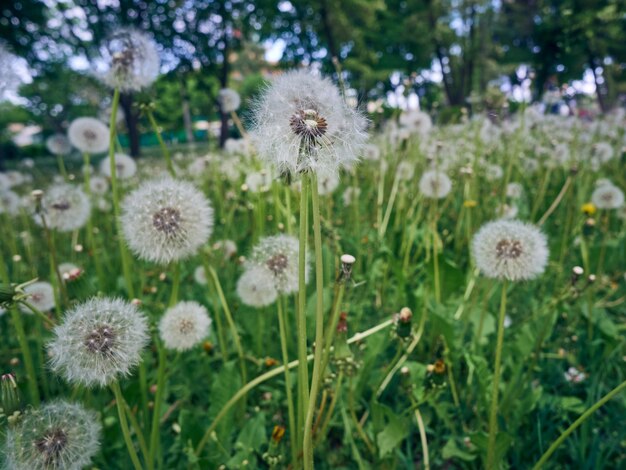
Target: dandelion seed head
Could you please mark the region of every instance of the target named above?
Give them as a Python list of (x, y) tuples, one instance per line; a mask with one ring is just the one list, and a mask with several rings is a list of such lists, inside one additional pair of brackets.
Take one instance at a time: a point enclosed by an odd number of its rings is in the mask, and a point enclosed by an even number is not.
[(239, 107), (241, 103), (241, 99), (239, 95), (235, 90), (228, 88), (224, 88), (219, 91), (218, 97), (218, 101), (223, 112), (226, 113), (230, 113), (236, 111)]
[(443, 172), (436, 170), (429, 170), (422, 174), (419, 183), (419, 190), (425, 197), (433, 199), (441, 199), (446, 197), (450, 192), (452, 187), (452, 183), (449, 177)]
[[(294, 292), (298, 290), (298, 272), (299, 250), (299, 242), (297, 238), (283, 234), (279, 235), (261, 238), (257, 245), (253, 249), (250, 258), (245, 265), (247, 271), (253, 266), (263, 266), (273, 282), (275, 290), (281, 294), (286, 294)], [(308, 278), (309, 265), (308, 258), (305, 267), (306, 278)]]
[(90, 189), (92, 194), (101, 196), (107, 194), (109, 190), (109, 184), (107, 180), (103, 177), (99, 176), (92, 176), (90, 179)]
[(506, 192), (507, 197), (511, 198), (512, 199), (519, 199), (523, 196), (524, 192), (523, 186), (519, 183), (515, 182), (512, 182), (507, 185)]
[(109, 130), (107, 126), (98, 119), (89, 117), (83, 117), (73, 120), (68, 129), (68, 138), (71, 144), (81, 152), (91, 154), (98, 154), (106, 152), (109, 147)]
[(206, 243), (212, 232), (213, 222), (213, 210), (209, 202), (202, 192), (187, 182), (166, 178), (161, 180), (148, 181), (132, 192), (123, 200), (121, 220), (123, 235), (131, 251), (141, 259), (163, 264), (186, 258), (196, 253), (199, 247)]
[(487, 278), (504, 279), (513, 281), (528, 280), (535, 278), (544, 272), (549, 254), (545, 235), (535, 226), (516, 220), (498, 220), (485, 224), (475, 235), (472, 242), (473, 255), (476, 265)]
[(260, 308), (271, 304), (277, 299), (278, 295), (275, 285), (274, 274), (269, 267), (262, 265), (249, 265), (239, 279), (237, 283), (237, 293), (243, 303), (249, 306)]
[(337, 172), (340, 167), (348, 168), (358, 159), (366, 139), (366, 121), (362, 115), (345, 104), (337, 88), (330, 80), (319, 77), (305, 71), (292, 71), (279, 76), (265, 91), (261, 99), (256, 102), (254, 108), (254, 127), (252, 138), (261, 158), (265, 161), (274, 165), (280, 174), (297, 174), (309, 171), (318, 171)]
[(193, 276), (196, 283), (200, 285), (207, 285), (207, 279), (206, 272), (203, 266), (200, 265), (195, 268)]
[(591, 198), (592, 203), (598, 208), (607, 210), (612, 209), (618, 209), (624, 205), (624, 192), (618, 187), (609, 182), (597, 186), (593, 192)]
[(513, 219), (517, 217), (519, 211), (518, 206), (512, 204), (508, 204), (499, 204), (496, 208), (496, 216), (503, 219)]
[(98, 452), (102, 428), (95, 412), (85, 409), (82, 405), (60, 401), (54, 401), (39, 408), (26, 411), (16, 425), (8, 428), (4, 451), (8, 468), (16, 470), (80, 470), (90, 465), (93, 457)]
[(36, 213), (32, 216), (37, 224), (41, 225), (41, 215), (45, 218), (46, 223), (48, 227), (62, 232), (72, 231), (80, 228), (84, 226), (90, 216), (91, 208), (89, 199), (80, 187), (68, 184), (59, 184), (49, 188), (43, 195), (41, 202), (42, 214)]
[(74, 307), (65, 314), (61, 324), (54, 328), (54, 337), (48, 344), (51, 368), (70, 383), (83, 385), (87, 387), (105, 386), (124, 376), (128, 376), (133, 368), (141, 361), (141, 352), (149, 340), (147, 320), (135, 305), (121, 299), (111, 298), (94, 298)]
[[(47, 312), (55, 307), (55, 303), (54, 290), (51, 284), (47, 282), (41, 281), (30, 284), (24, 288), (24, 291), (27, 296), (26, 301), (39, 310), (43, 312)], [(19, 308), (23, 313), (30, 314), (34, 313), (29, 308), (22, 304), (19, 304)]]
[(0, 191), (0, 214), (4, 213), (11, 215), (15, 215), (18, 213), (21, 206), (21, 198), (14, 192), (10, 190), (6, 190), (4, 191)]
[(130, 28), (121, 28), (113, 33), (105, 42), (104, 54), (108, 69), (101, 77), (103, 82), (111, 88), (123, 91), (138, 91), (151, 85), (158, 77), (160, 65), (160, 61), (155, 42), (146, 34), (138, 30)]
[(201, 342), (209, 333), (210, 326), (212, 321), (205, 307), (193, 301), (184, 301), (177, 304), (166, 311), (159, 324), (159, 329), (160, 335), (165, 345), (169, 349), (173, 349), (179, 351), (184, 351), (190, 349)]
[(345, 206), (350, 206), (357, 201), (361, 193), (361, 188), (352, 186), (345, 189), (345, 190), (342, 196), (342, 199)]
[(46, 146), (49, 151), (54, 155), (68, 155), (72, 149), (72, 145), (67, 137), (63, 134), (54, 134), (46, 139)]
[[(115, 155), (115, 161), (116, 177), (121, 180), (128, 179), (134, 176), (137, 171), (137, 163), (133, 158), (125, 154), (117, 153)], [(110, 157), (105, 157), (100, 163), (100, 172), (107, 177), (111, 177)]]

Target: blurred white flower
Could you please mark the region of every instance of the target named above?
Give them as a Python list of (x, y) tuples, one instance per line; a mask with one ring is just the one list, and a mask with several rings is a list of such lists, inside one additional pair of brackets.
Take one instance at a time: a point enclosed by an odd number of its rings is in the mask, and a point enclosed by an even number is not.
[(109, 185), (108, 181), (104, 178), (99, 176), (92, 176), (90, 179), (90, 189), (92, 194), (101, 196), (107, 194), (109, 190)]
[(12, 215), (19, 213), (21, 199), (15, 192), (8, 190), (4, 191), (0, 191), (0, 214), (4, 213)]
[(518, 207), (514, 204), (498, 204), (496, 208), (496, 217), (504, 219), (513, 219), (517, 217), (518, 211)]
[(586, 378), (586, 374), (575, 367), (574, 368), (573, 366), (568, 368), (568, 370), (564, 373), (564, 377), (567, 382), (574, 383), (579, 383), (585, 380)]
[(609, 182), (597, 186), (593, 192), (591, 198), (592, 203), (599, 209), (619, 209), (624, 203), (624, 194), (621, 189)]
[(332, 194), (339, 185), (340, 181), (339, 176), (336, 172), (321, 172), (317, 175), (318, 191), (319, 195), (327, 195)]
[(244, 304), (257, 308), (269, 305), (275, 301), (278, 296), (273, 277), (273, 273), (268, 267), (261, 265), (252, 265), (246, 268), (246, 269), (237, 282), (237, 293)]
[(206, 272), (203, 266), (201, 265), (195, 268), (193, 276), (196, 283), (200, 285), (207, 285), (207, 279)]
[(519, 199), (523, 196), (524, 192), (523, 186), (519, 183), (515, 182), (512, 182), (507, 185), (506, 192), (507, 197), (511, 198), (512, 199)]
[(239, 107), (241, 103), (241, 99), (239, 95), (235, 90), (229, 88), (225, 88), (220, 90), (218, 96), (218, 101), (223, 112), (228, 113), (236, 111)]
[(347, 187), (342, 196), (342, 199), (345, 206), (349, 206), (356, 202), (359, 197), (361, 193), (361, 189), (358, 187)]
[(80, 187), (68, 184), (61, 184), (50, 187), (44, 194), (41, 202), (42, 214), (34, 214), (34, 219), (37, 224), (41, 226), (41, 216), (43, 215), (49, 228), (64, 232), (76, 230), (84, 226), (90, 216), (91, 206), (87, 196)]
[[(116, 173), (116, 177), (121, 180), (128, 179), (134, 176), (137, 171), (137, 164), (133, 158), (125, 154), (114, 153)], [(108, 156), (100, 162), (100, 172), (104, 175), (110, 178), (111, 176), (110, 160)]]
[(245, 179), (245, 184), (248, 190), (255, 193), (260, 192), (267, 192), (271, 188), (272, 180), (271, 174), (267, 170), (263, 170), (259, 172), (253, 172), (248, 174)]
[[(47, 312), (55, 307), (55, 301), (54, 290), (51, 284), (47, 282), (40, 281), (29, 285), (24, 288), (24, 291), (27, 296), (25, 300), (34, 307), (42, 312)], [(34, 313), (28, 307), (22, 304), (19, 304), (19, 308), (23, 313), (30, 314)]]
[(216, 242), (211, 246), (214, 251), (219, 251), (223, 252), (224, 259), (228, 259), (234, 256), (237, 252), (237, 245), (233, 240), (225, 239), (224, 240), (220, 240)]
[(73, 120), (68, 129), (68, 137), (71, 144), (81, 152), (91, 154), (97, 154), (106, 152), (109, 148), (109, 128), (99, 120), (95, 118), (87, 117), (82, 117)]
[(106, 41), (103, 51), (104, 59), (108, 68), (102, 76), (103, 82), (111, 88), (123, 91), (138, 91), (151, 85), (158, 77), (160, 65), (160, 61), (155, 42), (148, 35), (138, 30), (130, 28), (122, 28), (113, 33)]
[(419, 190), (426, 198), (437, 199), (445, 198), (450, 192), (452, 187), (452, 183), (449, 177), (443, 172), (435, 170), (429, 170), (422, 174), (419, 183)]
[(57, 155), (68, 155), (72, 149), (72, 145), (67, 137), (63, 134), (54, 134), (46, 139), (46, 147), (52, 154)]

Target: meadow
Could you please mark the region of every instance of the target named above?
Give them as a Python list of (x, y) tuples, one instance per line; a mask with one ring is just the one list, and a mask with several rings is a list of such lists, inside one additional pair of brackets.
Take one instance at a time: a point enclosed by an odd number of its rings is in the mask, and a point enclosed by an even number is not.
[(3, 452), (7, 468), (206, 469), (273, 468), (365, 469), (622, 468), (626, 460), (624, 315), (626, 307), (625, 113), (621, 110), (591, 119), (545, 114), (531, 104), (510, 115), (477, 114), (452, 125), (433, 124), (430, 114), (418, 110), (398, 112), (386, 121), (362, 114), (344, 101), (340, 85), (306, 71), (286, 72), (266, 87), (247, 119), (239, 120), (236, 92), (225, 90), (222, 97), (235, 125), (243, 121), (240, 138), (228, 140), (223, 150), (189, 146), (172, 151), (164, 141), (156, 156), (135, 160), (125, 155), (116, 138), (116, 106), (121, 86), (145, 87), (112, 68), (112, 119), (107, 124), (87, 116), (47, 142), (59, 165), (41, 166), (37, 160), (22, 160), (0, 176), (1, 390)]

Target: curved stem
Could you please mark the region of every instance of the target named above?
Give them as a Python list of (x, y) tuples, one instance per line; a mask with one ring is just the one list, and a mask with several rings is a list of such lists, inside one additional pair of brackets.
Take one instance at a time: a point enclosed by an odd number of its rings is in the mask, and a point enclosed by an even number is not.
[[(208, 442), (211, 435), (215, 430), (220, 422), (233, 406), (237, 403), (240, 398), (244, 396), (258, 385), (282, 373), (287, 369), (291, 369), (297, 367), (299, 363), (298, 359), (290, 362), (287, 366), (281, 366), (273, 369), (255, 378), (244, 386), (225, 404), (206, 431), (201, 440), (196, 448), (195, 453), (196, 457), (198, 457)], [(348, 344), (360, 341), (390, 326), (394, 320), (387, 320), (363, 332), (357, 333), (348, 340)], [(305, 361), (313, 360), (313, 354), (306, 356)]]
[(40, 398), (36, 380), (37, 378), (34, 367), (31, 353), (21, 318), (21, 314), (14, 306), (10, 310), (12, 319), (24, 361), (24, 365), (28, 378), (27, 382), (31, 401), (34, 406), (38, 406), (40, 403)]
[(571, 425), (561, 434), (541, 457), (532, 470), (539, 470), (547, 461), (565, 439), (585, 421), (597, 410), (626, 387), (626, 381), (624, 381), (608, 393), (588, 409)]
[(322, 250), (321, 227), (317, 178), (315, 174), (311, 175), (312, 202), (315, 256), (316, 286), (316, 328), (314, 362), (313, 367), (311, 388), (305, 422), (303, 449), (304, 451), (304, 469), (313, 469), (313, 452), (312, 431), (313, 417), (317, 400), (317, 396), (322, 378), (322, 354), (324, 350), (324, 316), (323, 293), (323, 261)]
[(166, 351), (163, 344), (157, 344), (158, 352), (158, 358), (157, 387), (152, 418), (148, 464), (148, 468), (153, 469), (159, 446), (159, 432), (161, 413), (161, 406), (163, 401), (165, 385), (165, 375)]
[(495, 449), (497, 430), (498, 393), (499, 389), (501, 361), (504, 331), (504, 323), (506, 311), (507, 292), (507, 282), (505, 279), (502, 284), (502, 290), (500, 308), (498, 323), (496, 351), (494, 370), (491, 405), (489, 421), (488, 454), (487, 452), (487, 470), (492, 470), (495, 466)]
[(232, 316), (217, 274), (213, 267), (206, 263), (211, 277), (214, 283), (219, 298), (232, 334), (234, 343), (238, 353), (242, 378), (242, 382), (246, 382), (247, 376), (245, 362), (245, 357), (235, 323)]
[(428, 446), (426, 433), (425, 428), (421, 414), (417, 407), (414, 412), (419, 431), (423, 454), (424, 470), (430, 470), (429, 455)]
[(140, 462), (130, 435), (124, 407), (125, 400), (124, 399), (118, 382), (112, 382), (111, 387), (114, 394), (120, 422), (120, 425), (127, 449), (135, 470), (142, 470), (142, 466)]

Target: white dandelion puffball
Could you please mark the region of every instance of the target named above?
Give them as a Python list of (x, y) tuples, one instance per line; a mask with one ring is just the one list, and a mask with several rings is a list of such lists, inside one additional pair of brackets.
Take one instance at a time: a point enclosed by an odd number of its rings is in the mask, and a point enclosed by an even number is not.
[(76, 230), (84, 226), (90, 216), (91, 206), (88, 198), (80, 187), (68, 184), (60, 184), (51, 187), (44, 194), (41, 202), (42, 210), (42, 214), (34, 214), (34, 219), (37, 224), (41, 225), (41, 215), (45, 218), (46, 224), (51, 228), (64, 232)]
[(0, 172), (0, 191), (5, 191), (10, 189), (11, 187), (11, 181), (9, 177), (8, 177), (6, 173)]
[(49, 151), (54, 155), (68, 155), (72, 149), (72, 145), (67, 137), (63, 134), (56, 134), (49, 137), (46, 141), (46, 146)]
[(396, 168), (396, 176), (399, 180), (408, 181), (413, 179), (415, 171), (415, 167), (414, 163), (407, 161), (401, 161)]
[[(283, 234), (261, 238), (253, 249), (249, 260), (246, 261), (245, 268), (249, 269), (253, 266), (262, 266), (266, 268), (270, 274), (276, 290), (281, 294), (286, 294), (294, 292), (298, 290), (298, 274), (299, 242), (297, 238)], [(305, 265), (305, 272), (308, 280), (309, 263), (307, 258)]]
[(221, 251), (225, 260), (233, 257), (237, 252), (237, 247), (236, 243), (232, 240), (228, 239), (223, 239), (225, 240), (220, 240), (216, 242), (212, 245), (212, 250), (217, 251)]
[(122, 28), (110, 36), (106, 41), (103, 53), (108, 69), (102, 76), (102, 81), (111, 88), (123, 91), (138, 91), (151, 85), (158, 77), (160, 66), (160, 58), (154, 41), (146, 34), (138, 30), (130, 28)]
[(278, 295), (275, 285), (273, 272), (268, 267), (261, 265), (251, 265), (246, 269), (237, 282), (237, 293), (243, 303), (249, 306), (260, 308), (271, 304), (277, 299)]
[(583, 382), (586, 378), (586, 374), (575, 367), (568, 367), (568, 370), (564, 373), (564, 377), (567, 382), (574, 383), (579, 383)]
[(106, 152), (109, 148), (109, 128), (98, 119), (89, 117), (83, 117), (73, 120), (68, 129), (68, 137), (71, 144), (81, 152), (91, 154), (98, 154)]
[(345, 206), (349, 206), (356, 202), (360, 196), (361, 192), (361, 188), (352, 186), (352, 187), (347, 187), (342, 196), (342, 199)]
[(131, 251), (141, 259), (164, 264), (191, 256), (207, 241), (212, 232), (213, 222), (213, 209), (204, 194), (190, 183), (168, 178), (146, 182), (127, 196), (122, 205), (121, 223), (124, 237)]
[(15, 192), (8, 190), (4, 191), (0, 191), (0, 214), (3, 213), (14, 215), (18, 213), (21, 206), (21, 199)]
[(517, 220), (497, 220), (486, 224), (475, 234), (472, 243), (473, 256), (477, 267), (487, 278), (504, 279), (513, 281), (534, 279), (544, 272), (548, 259), (549, 254), (546, 237), (537, 227)]
[(523, 196), (524, 192), (523, 186), (519, 183), (515, 182), (512, 182), (507, 185), (506, 192), (507, 197), (511, 198), (512, 199), (519, 199)]
[[(55, 302), (54, 289), (50, 283), (41, 281), (43, 282), (36, 282), (25, 287), (24, 291), (27, 296), (24, 300), (37, 309), (42, 312), (47, 312), (55, 307)], [(19, 308), (23, 313), (32, 314), (33, 312), (26, 306), (22, 304), (19, 304)]]
[(224, 88), (219, 91), (218, 97), (218, 101), (221, 109), (223, 113), (228, 113), (236, 111), (239, 107), (241, 103), (241, 99), (239, 95), (235, 90), (228, 88)]
[(488, 181), (493, 181), (498, 180), (502, 178), (504, 174), (504, 172), (501, 166), (493, 164), (488, 164), (485, 169), (485, 176)]
[(109, 185), (108, 181), (104, 177), (98, 176), (92, 176), (90, 179), (90, 189), (92, 194), (101, 196), (107, 194), (109, 190)]
[(134, 304), (121, 299), (109, 298), (93, 298), (74, 307), (66, 313), (61, 323), (54, 328), (54, 337), (48, 344), (51, 368), (62, 376), (70, 383), (83, 385), (88, 387), (108, 385), (121, 377), (128, 376), (133, 368), (141, 362), (141, 352), (149, 341), (148, 323), (145, 317)]
[(245, 183), (247, 190), (254, 193), (261, 192), (265, 192), (269, 191), (272, 183), (272, 179), (271, 175), (268, 171), (264, 170), (258, 172), (253, 172), (248, 174), (245, 179)]
[(624, 194), (620, 188), (610, 183), (605, 183), (597, 187), (593, 192), (591, 198), (592, 203), (599, 209), (619, 209), (624, 203)]
[(437, 199), (445, 198), (450, 192), (452, 187), (452, 183), (449, 177), (443, 172), (435, 170), (429, 170), (422, 174), (419, 183), (419, 190), (426, 198)]
[(80, 470), (89, 466), (93, 457), (99, 450), (102, 427), (95, 412), (85, 409), (81, 404), (62, 401), (55, 401), (44, 405), (40, 408), (27, 410), (15, 426), (8, 426), (4, 451), (7, 468), (14, 470)]
[(362, 156), (364, 160), (371, 161), (379, 161), (381, 156), (381, 152), (379, 147), (374, 144), (364, 144), (362, 151)]
[(266, 89), (262, 97), (255, 103), (253, 116), (254, 128), (251, 135), (257, 151), (263, 160), (274, 165), (281, 175), (297, 174), (309, 171), (321, 171), (336, 172), (341, 167), (349, 168), (358, 159), (367, 136), (365, 129), (368, 122), (356, 111), (346, 105), (337, 88), (329, 79), (322, 78), (305, 71), (292, 71), (281, 75)]
[(399, 122), (401, 126), (417, 134), (422, 137), (425, 137), (430, 131), (432, 127), (432, 121), (429, 115), (419, 110), (413, 110), (404, 112), (400, 115)]
[(500, 218), (507, 219), (513, 219), (517, 217), (519, 210), (517, 206), (513, 204), (512, 205), (508, 204), (499, 204), (496, 208), (496, 216)]
[(18, 89), (22, 82), (20, 77), (16, 69), (15, 64), (18, 58), (13, 54), (2, 44), (0, 44), (0, 101), (4, 99), (6, 94), (15, 93)]
[(190, 349), (199, 343), (208, 336), (210, 327), (212, 321), (205, 307), (193, 301), (183, 301), (170, 308), (166, 311), (159, 324), (159, 331), (166, 348), (180, 351), (184, 351)]
[[(115, 153), (114, 155), (116, 174), (117, 179), (123, 180), (133, 177), (137, 171), (137, 163), (133, 158), (125, 154)], [(99, 169), (102, 174), (110, 178), (111, 174), (110, 159), (106, 156), (100, 163)]]
[(206, 272), (203, 266), (200, 265), (195, 268), (193, 276), (195, 282), (200, 285), (207, 285), (207, 281), (208, 283)]
[(318, 191), (319, 195), (327, 195), (331, 194), (336, 190), (340, 183), (339, 176), (336, 172), (325, 172), (318, 174), (317, 182), (318, 186)]

